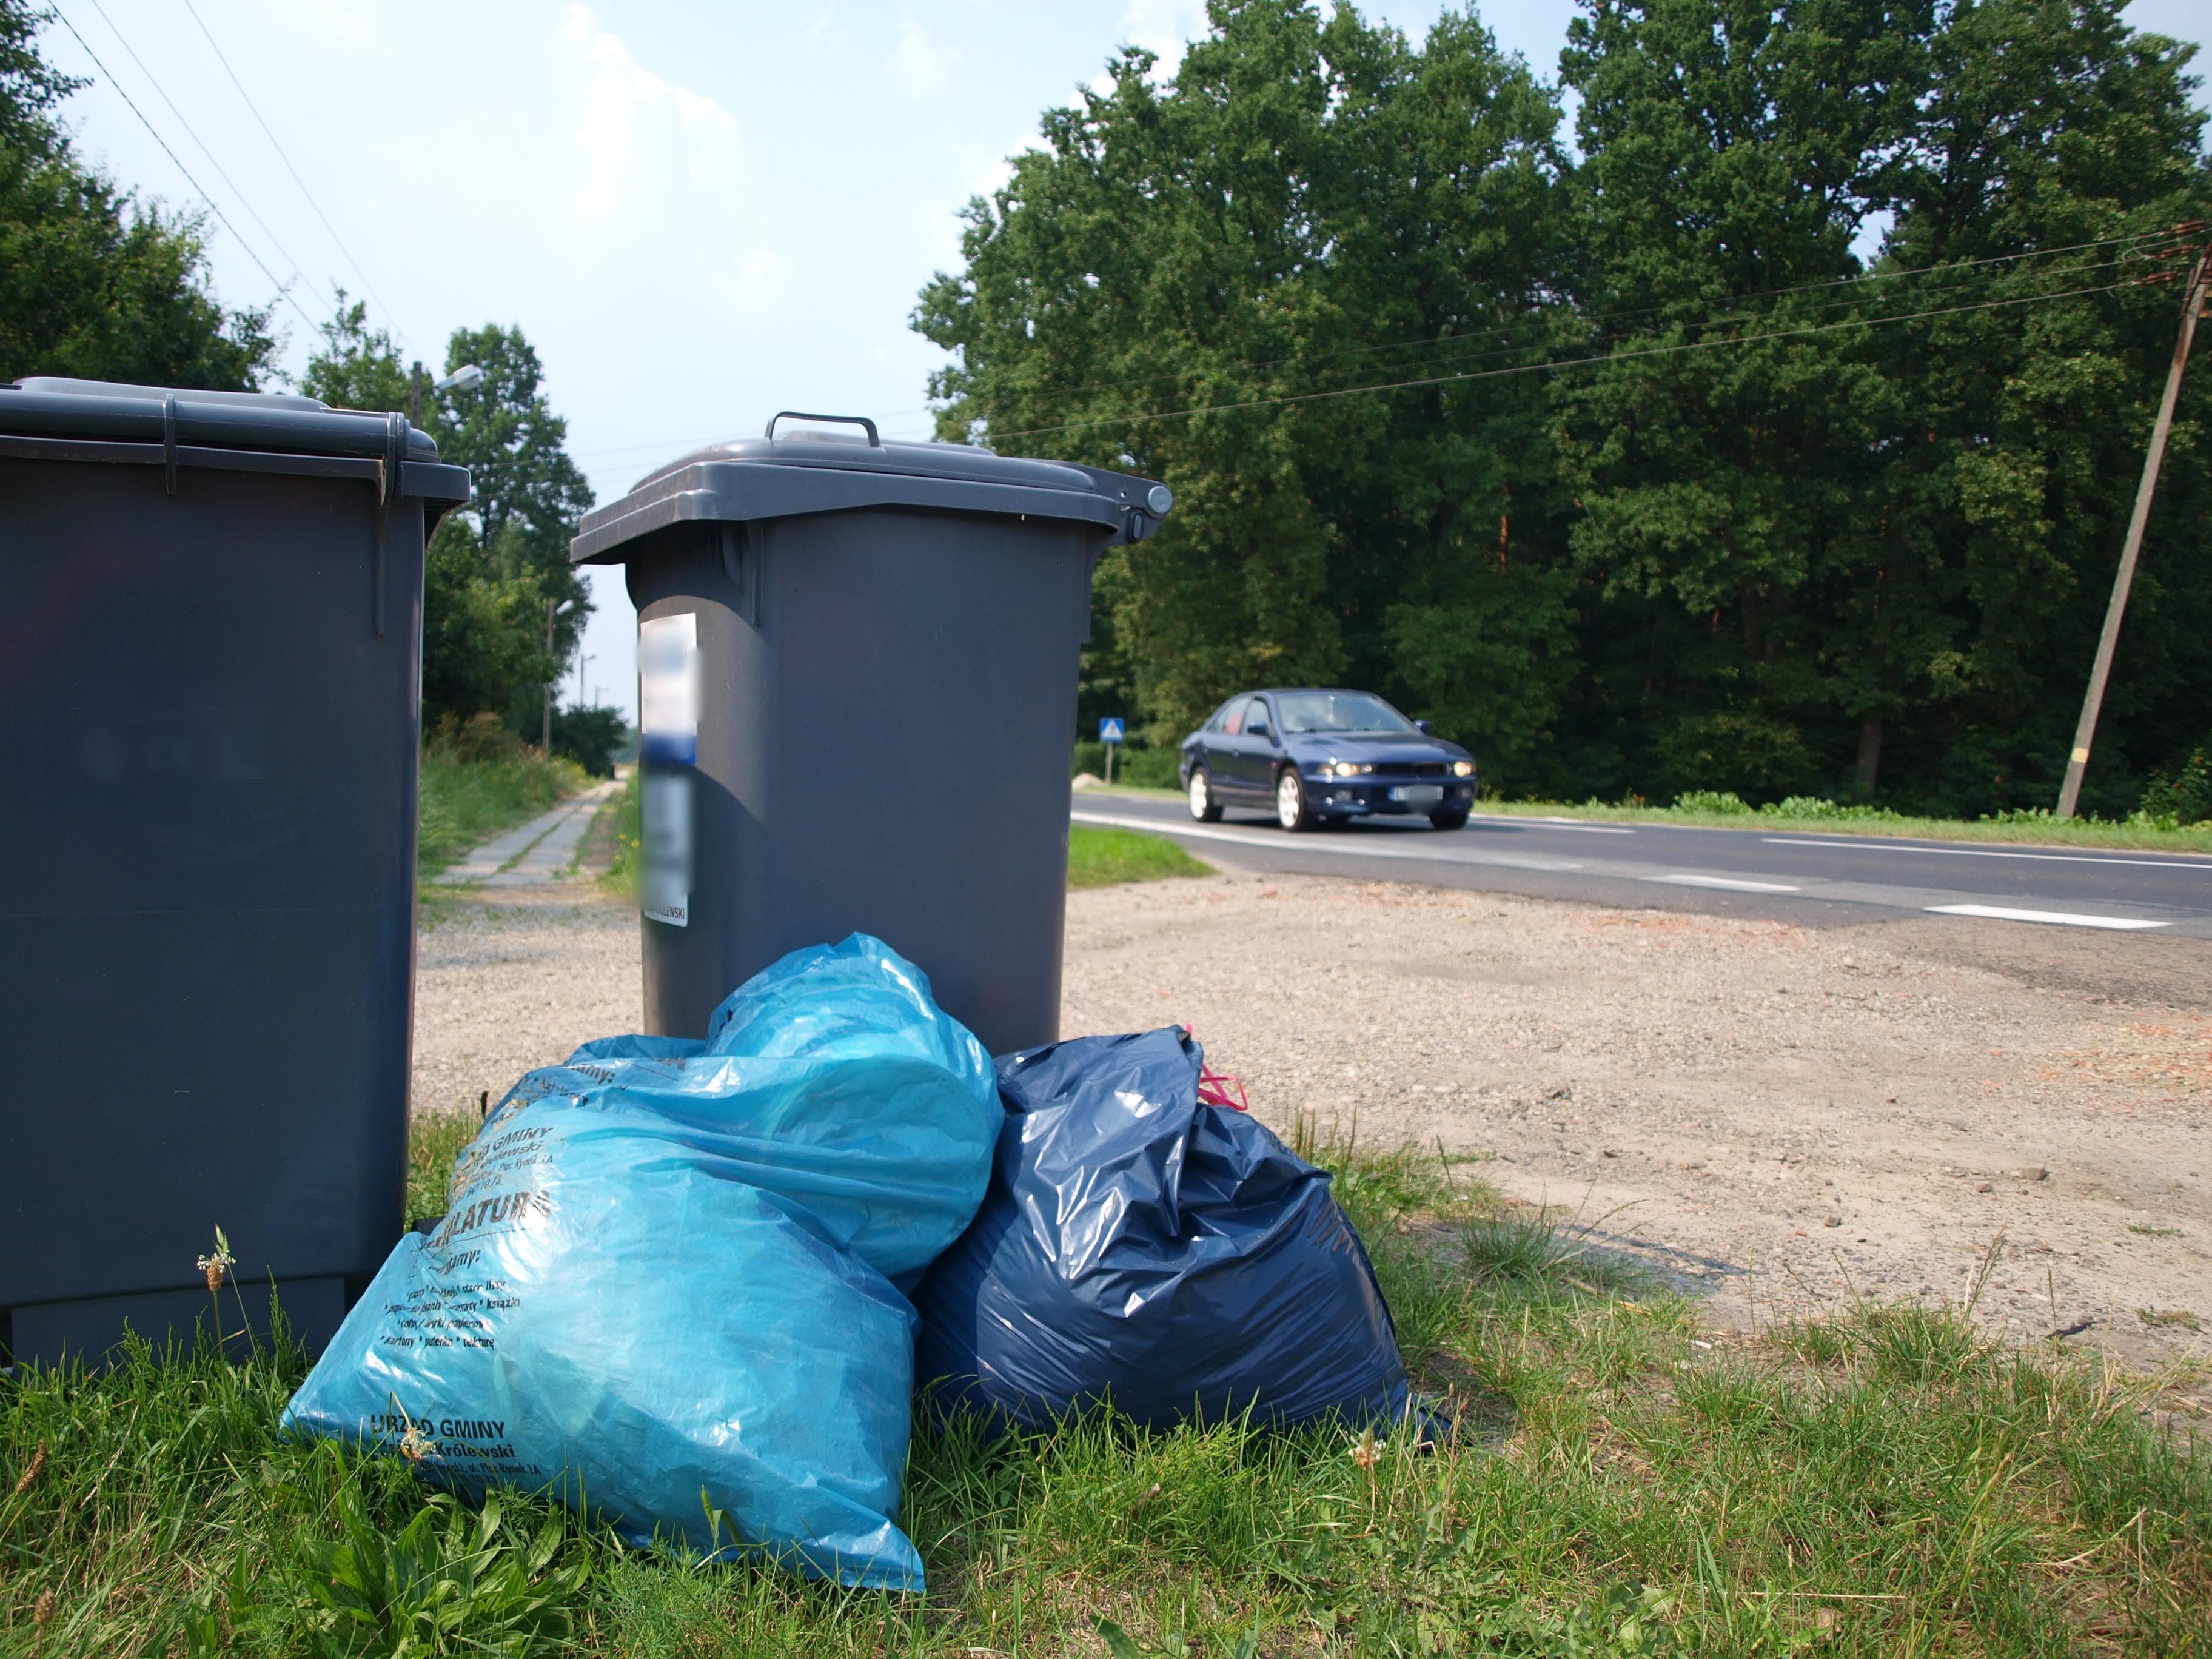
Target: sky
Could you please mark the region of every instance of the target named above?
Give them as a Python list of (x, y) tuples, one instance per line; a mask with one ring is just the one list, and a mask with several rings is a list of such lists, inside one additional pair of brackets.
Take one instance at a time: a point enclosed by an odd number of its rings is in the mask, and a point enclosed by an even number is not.
[[(286, 369), (298, 373), (343, 287), (414, 357), (441, 369), (449, 332), (491, 322), (520, 325), (540, 353), (551, 406), (569, 422), (569, 448), (604, 503), (661, 463), (714, 440), (757, 434), (779, 409), (872, 415), (888, 437), (927, 438), (927, 379), (945, 359), (907, 325), (918, 291), (934, 272), (958, 268), (960, 207), (1002, 182), (1047, 108), (1067, 103), (1125, 43), (1150, 47), (1170, 67), (1205, 17), (1194, 0), (817, 1), (803, 5), (719, 0), (55, 0), (42, 48), (57, 66), (92, 80), (64, 112), (82, 151), (142, 196), (174, 208), (208, 208), (210, 272), (225, 304), (276, 304)], [(562, 701), (604, 702), (635, 716), (635, 619), (617, 568), (591, 568), (595, 609)], [(1480, 9), (1501, 45), (1552, 76), (1573, 0), (1520, 0)], [(2135, 26), (2204, 43), (2212, 19), (2201, 0), (2136, 0), (2126, 14)], [(1443, 9), (1440, 0), (1375, 0), (1360, 9), (1419, 38)]]

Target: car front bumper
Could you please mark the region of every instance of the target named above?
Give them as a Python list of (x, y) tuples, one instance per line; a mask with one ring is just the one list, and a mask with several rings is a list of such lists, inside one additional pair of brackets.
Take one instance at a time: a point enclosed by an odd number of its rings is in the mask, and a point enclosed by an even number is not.
[(1357, 816), (1395, 814), (1426, 815), (1470, 809), (1476, 795), (1474, 780), (1446, 782), (1348, 781), (1309, 778), (1307, 783), (1310, 807), (1317, 812)]

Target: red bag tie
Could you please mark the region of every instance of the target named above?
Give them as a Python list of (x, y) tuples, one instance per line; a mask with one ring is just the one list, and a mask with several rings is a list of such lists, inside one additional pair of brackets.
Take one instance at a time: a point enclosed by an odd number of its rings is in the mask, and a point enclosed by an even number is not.
[[(1201, 1076), (1197, 1097), (1200, 1103), (1220, 1108), (1249, 1113), (1249, 1100), (1241, 1079), (1232, 1075), (1216, 1073), (1201, 1059)], [(1195, 1037), (1191, 1026), (1186, 1024), (1185, 1032)], [(1237, 1091), (1234, 1098), (1227, 1091), (1232, 1088)]]

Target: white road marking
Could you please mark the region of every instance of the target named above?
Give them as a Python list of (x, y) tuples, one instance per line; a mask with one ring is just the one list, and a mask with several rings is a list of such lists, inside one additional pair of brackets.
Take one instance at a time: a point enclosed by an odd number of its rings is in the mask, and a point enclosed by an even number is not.
[(2167, 927), (2168, 922), (2071, 913), (2045, 911), (1969, 903), (1924, 907), (1930, 911), (1945, 914), (2045, 924), (2097, 927), (2121, 930), (2143, 930)]
[(1761, 839), (1768, 844), (1871, 851), (1982, 857), (2188, 870), (2212, 875), (2212, 860), (2193, 861), (2142, 860), (2102, 855), (2080, 855), (1946, 847), (1905, 845), (1869, 839), (1862, 841), (1812, 840), (1796, 837), (1766, 836)]
[(1505, 824), (1536, 824), (1581, 832), (1628, 836), (1635, 834), (1634, 829), (1616, 826), (1592, 824), (1560, 817), (1525, 817), (1510, 815), (1469, 814), (1474, 821)]
[(1753, 892), (1796, 892), (1802, 890), (1800, 886), (1759, 881), (1682, 873), (1641, 878), (1650, 882)]
[(1577, 871), (1584, 866), (1571, 860), (1476, 851), (1453, 846), (1449, 841), (1432, 851), (1403, 850), (1367, 843), (1355, 844), (1320, 837), (1263, 834), (1129, 816), (1073, 811), (1072, 821), (1170, 836), (1231, 842), (1284, 853), (1333, 854), (1355, 858), (1472, 864), (1550, 872)]

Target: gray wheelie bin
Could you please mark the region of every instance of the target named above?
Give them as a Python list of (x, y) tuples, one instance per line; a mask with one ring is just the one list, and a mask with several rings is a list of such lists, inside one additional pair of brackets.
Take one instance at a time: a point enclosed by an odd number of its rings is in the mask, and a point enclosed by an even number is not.
[(401, 1231), (410, 1040), (422, 579), (425, 535), (470, 485), (404, 417), (334, 410), (311, 398), (30, 379), (0, 389), (0, 562), (11, 597), (0, 651), (0, 728), (14, 777), (0, 830), (9, 878), (0, 890), (0, 1039), (9, 1073), (0, 1109), (0, 1340), (15, 1362), (97, 1361), (130, 1327), (158, 1346), (211, 1312), (198, 1262), (222, 1226), (237, 1261), (220, 1310), (226, 1333), (266, 1322), (271, 1280), (295, 1332), (319, 1348)]
[(787, 951), (864, 932), (878, 936), (929, 974), (939, 1001), (995, 1053), (1054, 1041), (1058, 1025), (1079, 645), (1089, 635), (1091, 572), (1102, 550), (1150, 535), (1172, 503), (1165, 486), (1127, 475), (944, 444), (883, 443), (867, 420), (781, 415), (850, 429), (729, 442), (684, 456), (585, 520), (572, 550), (576, 562), (623, 563), (640, 619), (644, 1015), (649, 1032), (697, 1037), (718, 1000)]

